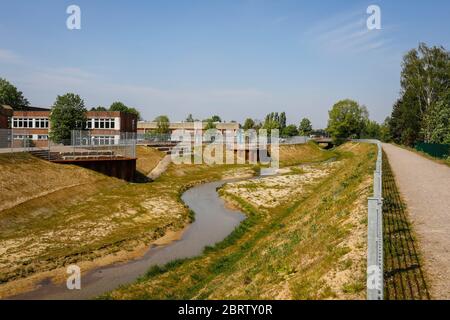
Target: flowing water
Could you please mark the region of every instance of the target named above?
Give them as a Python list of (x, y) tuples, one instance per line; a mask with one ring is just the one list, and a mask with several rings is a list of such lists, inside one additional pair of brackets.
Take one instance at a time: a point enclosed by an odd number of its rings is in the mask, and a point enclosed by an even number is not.
[(131, 283), (144, 274), (152, 265), (163, 265), (173, 260), (197, 256), (201, 254), (205, 246), (211, 246), (225, 239), (246, 217), (240, 212), (226, 208), (224, 202), (217, 193), (217, 188), (230, 181), (218, 181), (220, 182), (207, 183), (191, 188), (182, 195), (182, 199), (187, 206), (195, 212), (195, 220), (183, 234), (181, 239), (166, 245), (150, 247), (142, 257), (128, 262), (115, 264), (91, 270), (81, 276), (81, 290), (68, 290), (65, 283), (55, 284), (49, 279), (42, 281), (37, 288), (33, 291), (13, 297), (13, 299), (90, 299), (112, 290), (122, 285)]

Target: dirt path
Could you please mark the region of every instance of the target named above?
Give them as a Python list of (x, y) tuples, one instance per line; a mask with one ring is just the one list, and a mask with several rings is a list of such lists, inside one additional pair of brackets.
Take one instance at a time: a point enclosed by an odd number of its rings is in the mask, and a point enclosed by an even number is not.
[(450, 299), (450, 168), (427, 159), (413, 152), (388, 144), (383, 144), (383, 148), (387, 155), (400, 191), (406, 202), (411, 220), (418, 238), (426, 269), (430, 279), (431, 291), (432, 298), (439, 299)]

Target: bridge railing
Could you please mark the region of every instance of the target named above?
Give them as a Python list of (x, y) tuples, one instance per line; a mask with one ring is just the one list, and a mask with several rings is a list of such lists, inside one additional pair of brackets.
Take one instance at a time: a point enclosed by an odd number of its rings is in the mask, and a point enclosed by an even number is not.
[(357, 142), (377, 144), (377, 156), (376, 167), (374, 172), (373, 197), (368, 198), (368, 241), (367, 264), (367, 300), (383, 300), (384, 294), (384, 272), (383, 263), (384, 259), (383, 248), (383, 209), (382, 186), (382, 149), (381, 142), (377, 140), (368, 140), (361, 139), (352, 141)]

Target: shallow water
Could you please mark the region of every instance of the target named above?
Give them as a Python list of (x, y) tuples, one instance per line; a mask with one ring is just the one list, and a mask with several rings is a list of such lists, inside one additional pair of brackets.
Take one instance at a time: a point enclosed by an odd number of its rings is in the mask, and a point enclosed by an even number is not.
[(132, 283), (146, 272), (152, 265), (163, 265), (173, 260), (197, 256), (201, 254), (205, 246), (211, 246), (223, 240), (245, 219), (245, 215), (240, 212), (226, 208), (224, 202), (218, 195), (216, 190), (225, 183), (231, 181), (221, 181), (199, 185), (188, 190), (182, 195), (182, 199), (195, 213), (195, 220), (187, 229), (179, 240), (163, 246), (153, 246), (140, 258), (128, 262), (115, 264), (91, 270), (81, 277), (81, 290), (68, 290), (65, 283), (55, 284), (48, 279), (41, 282), (36, 290), (13, 297), (13, 299), (90, 299), (112, 290), (121, 285)]

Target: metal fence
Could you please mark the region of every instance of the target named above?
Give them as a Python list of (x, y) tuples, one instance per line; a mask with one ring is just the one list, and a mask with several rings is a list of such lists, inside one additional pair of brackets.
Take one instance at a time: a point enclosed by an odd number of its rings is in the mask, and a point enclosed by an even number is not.
[(63, 140), (56, 143), (49, 140), (48, 149), (48, 156), (49, 160), (65, 160), (67, 161), (72, 160), (95, 159), (103, 159), (136, 158), (136, 140), (133, 139), (129, 140), (120, 140), (114, 143), (109, 144), (107, 143), (100, 143), (95, 140), (85, 141), (79, 144), (74, 143), (73, 139), (68, 140)]
[(382, 186), (382, 146), (380, 141), (376, 140), (360, 140), (352, 140), (356, 142), (372, 143), (377, 145), (377, 156), (376, 167), (374, 173), (374, 183), (373, 188), (374, 192), (373, 197), (368, 198), (368, 241), (367, 264), (367, 300), (383, 300), (384, 292), (384, 271), (383, 264), (384, 260), (383, 249), (383, 209)]
[(19, 129), (0, 129), (0, 153), (32, 152), (42, 158), (50, 160), (70, 160), (88, 158), (136, 158), (136, 144), (137, 134), (125, 132), (103, 132), (101, 135), (97, 134), (93, 135), (90, 131), (84, 131), (76, 130), (72, 131), (71, 138), (54, 142), (48, 139), (48, 134), (34, 134), (35, 130)]
[(416, 150), (426, 153), (434, 157), (439, 158), (446, 159), (444, 158), (450, 157), (450, 144), (443, 144), (423, 143), (417, 143), (415, 147)]
[(28, 129), (0, 129), (0, 153), (29, 152), (27, 151), (39, 150), (48, 148), (48, 136), (45, 134), (36, 134), (32, 131)]

